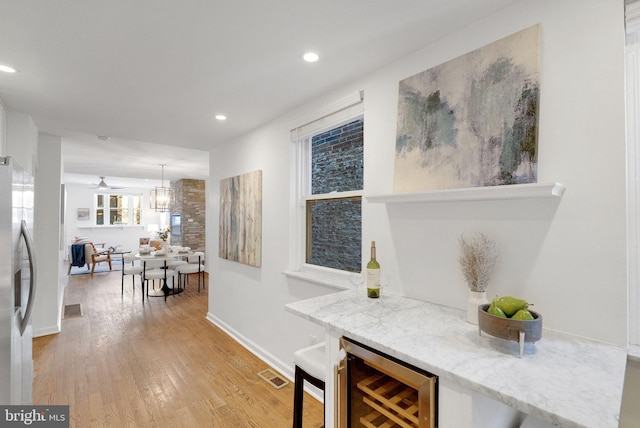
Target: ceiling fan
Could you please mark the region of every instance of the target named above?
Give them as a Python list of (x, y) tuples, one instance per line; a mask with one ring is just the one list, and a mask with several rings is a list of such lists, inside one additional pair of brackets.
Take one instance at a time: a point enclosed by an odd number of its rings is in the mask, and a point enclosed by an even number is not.
[(103, 190), (108, 190), (121, 189), (122, 187), (109, 186), (104, 180), (106, 176), (99, 176), (100, 180), (98, 184), (93, 187), (90, 188), (94, 189)]

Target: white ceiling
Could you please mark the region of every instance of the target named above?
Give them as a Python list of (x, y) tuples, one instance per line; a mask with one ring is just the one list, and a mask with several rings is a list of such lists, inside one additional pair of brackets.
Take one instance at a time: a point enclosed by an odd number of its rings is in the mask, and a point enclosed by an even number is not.
[[(159, 178), (161, 162), (168, 164), (167, 173), (182, 176), (208, 174), (208, 157), (201, 152), (251, 130), (312, 99), (421, 48), (518, 0), (237, 0), (132, 0), (1, 0), (0, 5), (0, 64), (10, 65), (19, 71), (13, 74), (0, 73), (0, 97), (10, 109), (29, 113), (41, 132), (64, 136), (65, 172), (100, 176)], [(306, 50), (317, 51), (321, 61), (310, 65), (300, 59)], [(229, 117), (226, 122), (215, 121), (214, 115), (222, 112)], [(151, 149), (144, 142), (173, 146)], [(111, 137), (105, 144), (97, 136)]]

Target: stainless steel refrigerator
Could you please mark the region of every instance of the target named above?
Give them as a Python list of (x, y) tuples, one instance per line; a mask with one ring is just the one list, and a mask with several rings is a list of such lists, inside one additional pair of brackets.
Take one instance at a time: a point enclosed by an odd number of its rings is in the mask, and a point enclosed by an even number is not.
[(34, 179), (10, 157), (0, 157), (0, 339), (0, 405), (31, 405), (32, 385), (34, 375), (32, 355), (32, 330), (30, 318), (35, 295), (36, 273), (32, 235), (34, 215)]

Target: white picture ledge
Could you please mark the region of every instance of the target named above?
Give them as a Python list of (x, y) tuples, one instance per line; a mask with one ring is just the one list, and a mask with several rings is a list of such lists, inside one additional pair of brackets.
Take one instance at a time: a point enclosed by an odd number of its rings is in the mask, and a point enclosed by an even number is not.
[(389, 194), (385, 195), (372, 195), (364, 197), (370, 203), (384, 203), (389, 204), (410, 203), (433, 202), (497, 200), (514, 199), (539, 198), (546, 198), (561, 197), (565, 191), (565, 187), (559, 183), (532, 183), (527, 184), (503, 185), (499, 186), (466, 188)]

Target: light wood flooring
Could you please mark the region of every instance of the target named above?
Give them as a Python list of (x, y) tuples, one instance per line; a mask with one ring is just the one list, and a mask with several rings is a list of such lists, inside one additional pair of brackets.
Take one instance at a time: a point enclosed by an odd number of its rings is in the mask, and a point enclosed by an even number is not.
[[(208, 290), (197, 291), (197, 278), (193, 276), (184, 293), (167, 298), (153, 297), (142, 303), (139, 283), (132, 294), (131, 276), (125, 277), (125, 292), (121, 297), (121, 273), (116, 271), (91, 275), (72, 275), (65, 290), (64, 305), (81, 303), (82, 316), (62, 320), (62, 333), (36, 338), (33, 342), (35, 377), (33, 388), (33, 404), (70, 404), (70, 427), (238, 427), (275, 428), (292, 427), (293, 383), (277, 390), (256, 374), (269, 367), (206, 319)], [(309, 395), (305, 395), (304, 427), (321, 427), (323, 422), (323, 405)]]

